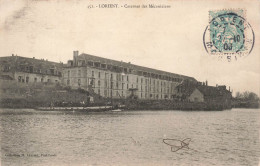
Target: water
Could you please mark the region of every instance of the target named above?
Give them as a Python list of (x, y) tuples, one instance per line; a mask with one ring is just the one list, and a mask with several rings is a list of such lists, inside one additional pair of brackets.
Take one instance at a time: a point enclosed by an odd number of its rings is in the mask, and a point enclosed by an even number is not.
[[(191, 112), (179, 111), (137, 111), (115, 112), (91, 113), (69, 112), (49, 112), (30, 110), (24, 110), (0, 109), (1, 130), (1, 165), (108, 165), (235, 165), (233, 166), (243, 165), (258, 166), (260, 153), (259, 133), (260, 125), (260, 110), (240, 109), (236, 109), (225, 111), (204, 112), (202, 111)], [(180, 139), (191, 138), (189, 145), (191, 149), (183, 148), (176, 152), (171, 152), (171, 147), (163, 143), (164, 138)], [(180, 145), (179, 141), (173, 143)]]

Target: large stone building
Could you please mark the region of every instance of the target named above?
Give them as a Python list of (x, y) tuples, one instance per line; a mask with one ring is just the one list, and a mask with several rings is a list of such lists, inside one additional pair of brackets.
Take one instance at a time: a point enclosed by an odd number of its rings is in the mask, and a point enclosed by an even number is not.
[(73, 51), (73, 60), (69, 60), (67, 66), (64, 66), (63, 71), (63, 84), (70, 87), (75, 88), (80, 88), (89, 90), (94, 92), (104, 97), (111, 98), (118, 98), (135, 97), (141, 99), (170, 99), (174, 97), (177, 92), (175, 87), (180, 84), (184, 80), (188, 80), (192, 82), (197, 82), (194, 78), (186, 76), (158, 70), (153, 69), (145, 67), (134, 65), (130, 63), (108, 59), (86, 54), (78, 54), (78, 51)]
[(43, 59), (39, 59), (22, 57), (15, 55), (11, 55), (13, 56), (1, 57), (0, 58), (0, 79), (3, 80), (15, 80), (16, 82), (25, 83), (35, 83), (39, 82), (44, 83), (60, 83), (62, 79), (62, 68), (63, 64), (59, 63), (51, 62), (48, 61)]

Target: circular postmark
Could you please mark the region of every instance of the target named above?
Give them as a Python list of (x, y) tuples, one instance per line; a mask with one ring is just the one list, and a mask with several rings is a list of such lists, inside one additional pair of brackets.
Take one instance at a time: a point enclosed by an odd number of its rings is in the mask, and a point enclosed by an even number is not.
[(254, 32), (250, 24), (241, 16), (233, 12), (225, 12), (227, 13), (216, 14), (210, 21), (204, 32), (203, 39), (203, 43), (205, 48), (207, 52), (215, 58), (222, 60), (226, 60), (229, 62), (236, 60), (239, 58), (244, 57), (250, 54), (254, 46), (255, 37)]

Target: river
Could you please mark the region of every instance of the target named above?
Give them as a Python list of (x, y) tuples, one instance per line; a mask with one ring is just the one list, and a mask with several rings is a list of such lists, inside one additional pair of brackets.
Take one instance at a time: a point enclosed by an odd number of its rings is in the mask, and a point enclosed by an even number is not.
[[(90, 113), (76, 112), (64, 112), (58, 111), (48, 112), (25, 109), (0, 109), (1, 166), (10, 165), (208, 165), (232, 165), (236, 166), (243, 165), (257, 166), (259, 164), (260, 150), (259, 132), (260, 126), (260, 110), (252, 109), (236, 109), (221, 111), (150, 111), (131, 111)], [(164, 143), (163, 139), (177, 139), (169, 143), (173, 146)], [(171, 152), (171, 147), (175, 150), (177, 152)], [(190, 141), (183, 140), (190, 137)]]

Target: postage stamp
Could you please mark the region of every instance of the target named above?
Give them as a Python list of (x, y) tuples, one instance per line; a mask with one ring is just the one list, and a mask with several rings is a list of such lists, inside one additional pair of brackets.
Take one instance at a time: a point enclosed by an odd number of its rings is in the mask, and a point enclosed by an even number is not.
[(209, 55), (211, 55), (215, 58), (222, 60), (226, 60), (229, 62), (236, 60), (238, 60), (238, 58), (245, 57), (250, 54), (254, 46), (255, 39), (254, 32), (250, 24), (246, 21), (245, 16), (245, 10), (241, 9), (229, 9), (226, 10), (209, 11), (209, 24), (206, 28), (204, 32), (203, 39), (203, 43), (205, 48)]

